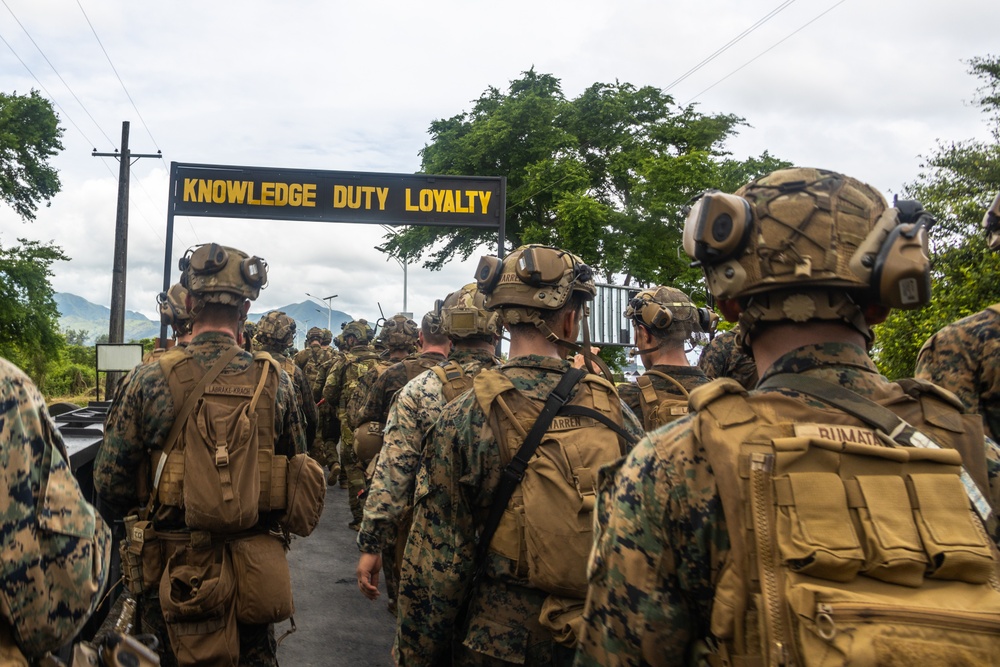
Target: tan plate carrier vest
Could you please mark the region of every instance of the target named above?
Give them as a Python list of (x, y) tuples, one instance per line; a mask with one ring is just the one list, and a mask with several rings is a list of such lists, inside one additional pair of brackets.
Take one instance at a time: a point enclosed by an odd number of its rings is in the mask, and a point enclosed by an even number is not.
[(960, 479), (963, 451), (983, 453), (982, 424), (966, 415), (940, 390), (910, 380), (886, 407), (945, 448), (901, 447), (860, 420), (835, 408), (821, 409), (777, 393), (761, 391), (749, 396), (735, 380), (722, 378), (691, 392), (690, 408), (698, 414), (693, 422), (695, 437), (705, 446), (725, 515), (732, 548), (717, 583), (710, 625), (715, 651), (706, 658), (712, 665), (994, 665), (1000, 655), (1000, 579), (996, 551), (974, 511)]

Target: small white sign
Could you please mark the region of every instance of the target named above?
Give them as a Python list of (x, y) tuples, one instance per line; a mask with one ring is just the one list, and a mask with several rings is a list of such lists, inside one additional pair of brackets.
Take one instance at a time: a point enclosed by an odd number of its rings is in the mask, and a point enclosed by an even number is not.
[(129, 371), (141, 363), (143, 354), (142, 344), (133, 344), (97, 344), (97, 372), (116, 371)]

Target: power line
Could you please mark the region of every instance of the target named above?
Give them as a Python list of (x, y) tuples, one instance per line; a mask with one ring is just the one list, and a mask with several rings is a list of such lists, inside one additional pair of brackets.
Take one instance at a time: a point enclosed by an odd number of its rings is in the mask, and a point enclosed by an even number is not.
[(686, 106), (716, 86), (754, 62), (813, 23), (821, 18), (847, 0), (840, 0), (832, 6), (798, 28), (742, 65), (723, 77), (688, 100), (685, 104)]
[(669, 84), (664, 88), (664, 92), (668, 91), (683, 81), (696, 72), (761, 26), (797, 0), (786, 0), (781, 4), (714, 52), (695, 66)]
[(11, 9), (5, 0), (0, 0), (22, 30), (56, 75), (87, 115), (98, 129), (113, 146), (113, 142), (97, 122), (84, 104), (65, 80), (60, 73), (28, 31)]
[(158, 147), (159, 145), (153, 136), (149, 128), (138, 109), (133, 99), (127, 89), (102, 42), (82, 5), (79, 0), (76, 1), (98, 43), (103, 51), (112, 70), (115, 74), (118, 80), (141, 122), (154, 145)]

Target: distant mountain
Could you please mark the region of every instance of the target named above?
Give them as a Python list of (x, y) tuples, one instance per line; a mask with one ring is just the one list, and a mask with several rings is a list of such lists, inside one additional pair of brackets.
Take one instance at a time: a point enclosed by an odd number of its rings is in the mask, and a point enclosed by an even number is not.
[[(95, 343), (97, 338), (108, 333), (110, 318), (110, 308), (92, 303), (77, 295), (57, 292), (53, 296), (60, 314), (59, 327), (62, 331), (87, 331), (85, 343), (91, 345)], [(328, 322), (328, 311), (319, 304), (308, 300), (300, 303), (292, 304), (272, 310), (280, 310), (296, 320), (297, 334), (296, 346), (301, 347), (308, 329), (315, 326), (326, 329)], [(158, 337), (160, 328), (159, 320), (152, 320), (140, 313), (126, 310), (124, 339), (127, 341)], [(335, 309), (329, 312), (330, 327), (335, 336), (340, 332), (342, 323), (349, 322), (354, 319), (351, 315)], [(256, 322), (268, 311), (253, 311), (249, 313), (249, 321)]]

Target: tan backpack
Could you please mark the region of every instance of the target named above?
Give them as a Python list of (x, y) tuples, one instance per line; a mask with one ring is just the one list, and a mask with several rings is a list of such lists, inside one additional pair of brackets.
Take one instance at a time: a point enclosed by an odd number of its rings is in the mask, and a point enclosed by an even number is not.
[[(989, 513), (979, 488), (963, 470), (962, 452), (983, 454), (982, 426), (962, 415), (957, 406), (932, 388), (900, 383), (905, 392), (887, 403), (893, 411), (837, 386), (802, 375), (780, 375), (760, 387), (786, 386), (825, 402), (835, 410), (765, 391), (749, 396), (735, 380), (721, 379), (691, 392), (691, 409), (698, 413), (693, 426), (713, 468), (732, 544), (729, 557), (717, 584), (710, 629), (717, 645), (712, 664), (811, 665), (992, 665), (1000, 651), (1000, 575), (996, 551), (976, 513)], [(915, 430), (902, 417), (920, 424), (923, 432)]]
[[(684, 386), (669, 375), (650, 369), (636, 380), (639, 390), (640, 403), (642, 411), (644, 430), (648, 432), (682, 417), (688, 413), (688, 393)], [(658, 376), (674, 386), (681, 392), (681, 396), (658, 390), (654, 387), (650, 375)]]
[(202, 392), (188, 415), (175, 414), (175, 426), (167, 440), (172, 446), (165, 457), (159, 452), (153, 452), (154, 484), (160, 504), (183, 508), (187, 528), (218, 533), (231, 533), (250, 529), (258, 522), (259, 512), (285, 508), (287, 458), (274, 455), (275, 406), (280, 368), (269, 354), (255, 353), (253, 363), (244, 373), (224, 376), (218, 373), (240, 351), (234, 347), (206, 374), (187, 353), (170, 351), (159, 360), (178, 411), (186, 405), (190, 395), (198, 390)]
[(454, 360), (449, 360), (440, 364), (433, 366), (431, 370), (436, 374), (442, 384), (442, 392), (446, 403), (450, 403), (461, 394), (472, 388), (473, 384), (474, 376), (466, 374), (461, 364)]
[[(579, 382), (573, 396), (555, 415), (530, 459), (521, 481), (514, 491), (489, 545), (491, 550), (515, 562), (517, 576), (527, 578), (532, 585), (551, 594), (582, 599), (587, 592), (586, 565), (593, 541), (593, 513), (599, 468), (618, 459), (627, 450), (624, 438), (599, 418), (621, 427), (622, 421), (621, 403), (613, 384), (596, 375), (586, 373)], [(473, 384), (476, 397), (501, 443), (501, 455), (506, 464), (515, 458), (542, 410), (543, 404), (525, 397), (500, 370), (489, 369), (477, 374)]]

